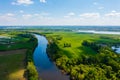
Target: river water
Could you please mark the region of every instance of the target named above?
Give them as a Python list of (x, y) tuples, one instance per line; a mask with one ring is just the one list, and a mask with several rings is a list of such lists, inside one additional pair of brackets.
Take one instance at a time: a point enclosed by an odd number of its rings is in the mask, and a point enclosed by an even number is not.
[[(75, 30), (75, 32), (82, 33), (87, 33), (100, 34), (111, 34), (120, 35), (120, 32), (107, 31), (101, 31), (89, 30)], [(73, 31), (74, 31), (74, 30), (73, 29)]]
[(118, 54), (120, 54), (120, 46), (118, 47), (112, 46), (112, 50), (116, 50), (114, 51)]
[(33, 57), (34, 63), (36, 67), (39, 74), (39, 77), (43, 79), (41, 80), (69, 80), (69, 76), (67, 76), (61, 73), (61, 72), (56, 66), (53, 62), (50, 61), (48, 56), (47, 55), (46, 50), (48, 42), (46, 38), (43, 36), (35, 34), (35, 35), (38, 40), (38, 45), (35, 50), (34, 53)]

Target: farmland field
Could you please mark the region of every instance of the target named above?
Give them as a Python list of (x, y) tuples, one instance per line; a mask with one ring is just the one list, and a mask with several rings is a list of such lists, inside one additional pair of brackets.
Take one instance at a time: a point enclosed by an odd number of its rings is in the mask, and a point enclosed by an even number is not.
[(0, 80), (25, 80), (24, 75), (23, 77), (25, 70), (25, 56), (26, 50), (24, 49), (20, 50), (16, 50), (8, 51), (0, 52)]
[[(36, 69), (33, 63), (32, 56), (35, 46), (36, 48), (37, 42), (36, 38), (32, 35), (23, 31), (9, 30), (11, 31), (1, 31), (0, 34), (0, 80), (22, 80), (31, 79), (29, 78), (35, 79), (35, 77), (33, 76), (36, 76), (37, 79), (38, 77), (36, 70)], [(33, 75), (35, 74), (37, 75)], [(33, 72), (34, 70), (34, 73)]]

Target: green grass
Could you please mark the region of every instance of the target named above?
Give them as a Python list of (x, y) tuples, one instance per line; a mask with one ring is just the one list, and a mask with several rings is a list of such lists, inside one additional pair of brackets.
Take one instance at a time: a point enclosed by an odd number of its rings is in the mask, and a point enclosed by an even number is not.
[(33, 42), (28, 42), (30, 43), (27, 42), (25, 43), (19, 43), (7, 45), (0, 45), (0, 49), (1, 51), (4, 50), (2, 51), (10, 50), (19, 49), (23, 49), (32, 48), (30, 47), (34, 45)]
[[(22, 49), (31, 48), (31, 47), (33, 44), (33, 42), (30, 42), (30, 37), (23, 37), (19, 35), (22, 34), (26, 34), (23, 32), (24, 33), (20, 32), (16, 32), (12, 31), (14, 32), (9, 32), (0, 34), (0, 36), (3, 36), (8, 37), (6, 36), (13, 37), (11, 39), (7, 39), (6, 37), (6, 39), (2, 38), (0, 38), (0, 42), (1, 40), (0, 45), (0, 50), (2, 51), (11, 50), (18, 49)], [(7, 43), (9, 42), (14, 42), (12, 43)], [(4, 43), (6, 44), (3, 44)]]
[[(116, 41), (115, 39), (120, 37), (113, 35), (109, 35), (95, 34), (86, 34), (71, 32), (55, 32), (51, 34), (46, 34), (45, 33), (46, 37), (51, 38), (52, 36), (55, 40), (57, 36), (61, 36), (62, 38), (61, 40), (57, 40), (58, 43), (56, 44), (59, 46), (63, 53), (64, 54), (71, 58), (74, 57), (74, 58), (78, 57), (82, 54), (91, 55), (95, 55), (96, 53), (95, 51), (88, 47), (82, 46), (82, 42), (85, 40), (92, 41), (100, 42), (101, 44), (101, 42), (108, 43), (116, 42)], [(71, 47), (68, 47), (64, 48), (64, 43), (70, 43), (71, 45)], [(106, 37), (109, 39), (104, 39), (101, 37)]]
[(25, 80), (23, 76), (24, 74), (25, 69), (24, 65), (25, 67), (24, 63), (25, 55), (26, 52), (21, 52), (17, 54), (15, 53), (16, 54), (12, 53), (7, 55), (0, 55), (0, 80)]

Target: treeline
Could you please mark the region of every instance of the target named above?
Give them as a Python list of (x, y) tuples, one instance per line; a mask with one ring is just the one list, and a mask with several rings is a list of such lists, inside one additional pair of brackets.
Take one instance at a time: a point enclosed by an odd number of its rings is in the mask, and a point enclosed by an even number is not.
[(64, 48), (67, 47), (71, 47), (71, 43), (64, 43)]
[(99, 48), (102, 48), (100, 47), (105, 45), (99, 45), (93, 42), (88, 41), (84, 40), (86, 41), (83, 41), (82, 45), (85, 46), (89, 47), (98, 52), (99, 52)]
[(54, 61), (56, 61), (56, 59), (61, 57), (61, 53), (60, 55), (59, 50), (60, 50), (58, 46), (53, 39), (50, 41), (49, 40), (49, 44), (47, 46), (47, 53), (50, 58)]
[[(38, 73), (34, 64), (33, 59), (33, 54), (34, 50), (36, 47), (38, 43), (37, 42), (37, 38), (36, 40), (35, 36), (31, 35), (33, 36), (29, 36), (30, 38), (30, 42), (29, 40), (30, 44), (32, 41), (31, 47), (28, 48), (26, 57), (27, 61), (27, 71), (26, 69), (27, 75), (27, 79), (30, 80), (38, 80)], [(24, 34), (24, 36), (25, 36), (25, 35)], [(27, 37), (28, 37), (28, 36), (27, 35)]]
[(62, 52), (59, 48), (56, 42), (54, 40), (49, 43), (48, 48), (47, 50), (49, 55), (51, 59), (55, 61), (57, 66), (63, 71), (61, 72), (67, 73), (65, 74), (70, 75), (70, 79), (73, 80), (119, 80), (120, 78), (120, 55), (116, 54), (106, 45), (105, 46), (103, 45), (98, 45), (97, 43), (93, 43), (91, 42), (85, 41), (82, 43), (84, 47), (85, 46), (89, 47), (91, 48), (96, 51), (97, 51), (98, 54), (94, 55), (86, 55), (84, 54), (82, 55), (78, 58), (69, 58), (66, 56), (60, 53)]

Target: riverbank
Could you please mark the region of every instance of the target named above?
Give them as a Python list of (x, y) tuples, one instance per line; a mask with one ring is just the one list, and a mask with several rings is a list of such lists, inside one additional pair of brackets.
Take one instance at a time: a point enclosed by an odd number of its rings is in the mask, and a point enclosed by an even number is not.
[(46, 38), (43, 36), (36, 34), (34, 35), (37, 37), (38, 41), (38, 45), (35, 50), (34, 53), (34, 62), (38, 72), (39, 72), (40, 79), (41, 78), (44, 80), (69, 80), (68, 76), (62, 74), (58, 68), (56, 66), (49, 58), (46, 51), (47, 46), (48, 42)]
[(34, 51), (37, 45), (38, 45), (38, 41), (36, 37), (32, 34), (31, 33), (32, 37), (32, 41), (31, 39), (32, 44), (30, 48), (29, 47), (26, 54), (27, 54), (26, 58), (27, 62), (27, 79), (30, 80), (38, 80), (39, 78), (38, 73), (34, 64), (33, 57)]

